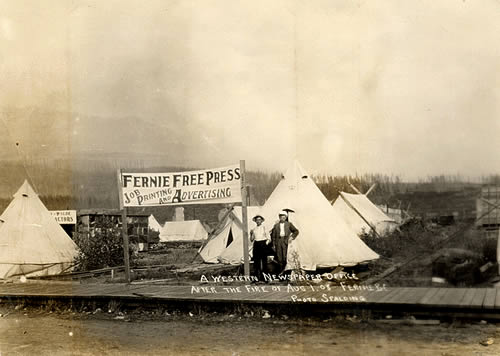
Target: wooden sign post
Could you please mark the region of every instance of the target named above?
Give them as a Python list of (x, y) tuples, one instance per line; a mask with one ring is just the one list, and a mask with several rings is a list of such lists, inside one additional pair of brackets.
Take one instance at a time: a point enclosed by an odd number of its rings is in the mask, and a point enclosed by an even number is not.
[(131, 279), (130, 278), (130, 264), (129, 249), (128, 228), (127, 213), (127, 209), (128, 208), (124, 207), (122, 190), (121, 174), (121, 170), (118, 170), (117, 175), (119, 191), (119, 201), (121, 213), (122, 225), (122, 235), (123, 241), (124, 259), (125, 273), (126, 283), (130, 283)]
[(245, 276), (250, 276), (249, 250), (248, 227), (247, 197), (246, 181), (245, 168), (245, 160), (240, 160), (241, 182), (242, 207), (242, 216), (243, 238), (243, 246), (244, 268), (244, 272)]

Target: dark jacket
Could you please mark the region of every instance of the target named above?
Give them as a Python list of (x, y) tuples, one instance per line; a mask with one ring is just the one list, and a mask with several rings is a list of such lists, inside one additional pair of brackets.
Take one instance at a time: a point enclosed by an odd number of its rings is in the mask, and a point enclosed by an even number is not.
[[(294, 237), (298, 236), (299, 232), (299, 231), (291, 222), (285, 221), (287, 222), (284, 222), (285, 238), (286, 236), (285, 241), (288, 242), (288, 238), (290, 237)], [(271, 238), (274, 245), (278, 238), (280, 238), (280, 222), (276, 223), (271, 231)]]

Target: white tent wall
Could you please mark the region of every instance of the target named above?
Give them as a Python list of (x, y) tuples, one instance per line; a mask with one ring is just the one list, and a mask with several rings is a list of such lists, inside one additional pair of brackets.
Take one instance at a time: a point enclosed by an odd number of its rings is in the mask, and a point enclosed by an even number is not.
[(313, 181), (303, 169), (298, 162), (294, 162), (260, 211), (261, 215), (266, 219), (266, 227), (270, 230), (278, 218), (278, 212), (286, 208), (291, 209), (295, 212), (289, 214), (289, 220), (299, 229), (299, 236), (289, 244), (287, 269), (299, 267), (306, 270), (315, 270), (319, 267), (351, 266), (369, 260), (377, 259), (378, 255), (359, 239), (354, 232), (335, 212), (330, 204)]
[(399, 226), (403, 221), (403, 211), (400, 209), (395, 208), (391, 208), (386, 205), (377, 205), (378, 208), (386, 215), (391, 219), (394, 220)]
[(365, 233), (370, 233), (371, 227), (362, 219), (359, 216), (353, 209), (349, 207), (345, 201), (339, 196), (335, 201), (332, 206), (337, 215), (358, 235)]
[[(231, 264), (236, 265), (244, 263), (243, 252), (243, 232), (241, 228), (235, 226), (234, 222), (232, 227), (237, 227), (232, 229), (233, 240), (229, 246), (223, 250), (218, 259), (221, 263), (226, 264)], [(249, 258), (251, 259), (253, 254), (253, 244), (249, 242), (248, 250), (249, 254)]]
[(78, 253), (77, 246), (50, 214), (26, 180), (14, 197), (12, 201), (2, 215), (3, 222), (0, 226), (0, 278), (7, 278), (18, 275), (35, 276), (56, 274), (69, 269)]
[(199, 220), (190, 220), (188, 221), (172, 221), (166, 222), (162, 228), (161, 228), (159, 237), (161, 242), (176, 241), (202, 241), (207, 239), (208, 233), (204, 227)]
[[(239, 264), (243, 262), (243, 234), (241, 225), (242, 217), (242, 208), (238, 206), (232, 208), (232, 211), (227, 214), (220, 214), (225, 217), (219, 224), (214, 233), (206, 244), (200, 248), (199, 253), (203, 260), (207, 263)], [(247, 208), (247, 214), (249, 222), (248, 227), (249, 231), (254, 225), (252, 218), (259, 213), (259, 207), (252, 206)], [(228, 247), (228, 239), (231, 232), (233, 240)], [(252, 244), (249, 242), (249, 251), (251, 257), (252, 255)]]
[(198, 252), (202, 258), (204, 262), (209, 263), (219, 263), (219, 257), (222, 252), (226, 249), (229, 235), (231, 231), (233, 224), (233, 220), (226, 219), (226, 224), (222, 230), (220, 230), (216, 237), (209, 240), (204, 246), (200, 247)]
[(158, 222), (154, 216), (154, 215), (151, 214), (148, 218), (148, 225), (150, 230), (157, 231), (161, 231), (161, 226)]
[(398, 223), (396, 221), (385, 214), (363, 194), (352, 194), (341, 192), (339, 196), (333, 204), (333, 208), (338, 215), (358, 234), (369, 233), (374, 228), (378, 235), (383, 236), (393, 231), (398, 227)]

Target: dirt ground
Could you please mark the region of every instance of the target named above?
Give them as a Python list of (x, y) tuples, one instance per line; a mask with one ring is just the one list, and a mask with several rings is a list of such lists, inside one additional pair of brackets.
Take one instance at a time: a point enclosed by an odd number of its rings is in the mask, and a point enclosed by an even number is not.
[[(212, 314), (203, 316), (177, 315), (138, 316), (101, 313), (91, 314), (67, 312), (59, 313), (49, 313), (44, 310), (0, 307), (0, 355), (188, 355), (404, 355), (500, 355), (500, 325), (476, 322), (466, 323), (458, 322), (435, 325), (411, 325), (389, 324), (379, 321), (360, 321), (356, 319), (302, 320), (294, 319), (249, 317), (233, 315)], [(481, 345), (489, 340), (490, 346)]]

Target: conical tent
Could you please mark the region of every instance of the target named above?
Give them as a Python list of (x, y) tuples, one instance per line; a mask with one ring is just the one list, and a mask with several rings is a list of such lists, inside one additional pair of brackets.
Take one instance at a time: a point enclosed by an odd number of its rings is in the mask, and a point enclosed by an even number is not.
[(292, 166), (286, 173), (260, 211), (266, 220), (268, 228), (272, 229), (272, 224), (278, 220), (278, 213), (284, 209), (290, 209), (295, 212), (289, 214), (289, 220), (299, 229), (299, 236), (289, 244), (287, 263), (287, 269), (294, 269), (298, 267), (307, 270), (315, 270), (319, 267), (351, 266), (369, 260), (377, 259), (378, 255), (367, 246), (356, 235), (334, 211), (326, 198), (297, 161)]
[(341, 192), (339, 196), (333, 204), (333, 208), (338, 215), (358, 234), (369, 233), (373, 230), (380, 236), (383, 236), (395, 230), (398, 225), (396, 221), (385, 214), (375, 205), (370, 201), (366, 195), (362, 194), (352, 194)]
[[(199, 253), (203, 260), (207, 263), (241, 264), (243, 260), (243, 246), (242, 207), (236, 206), (226, 214), (210, 237), (207, 243), (199, 249)], [(247, 207), (247, 214), (249, 222), (258, 213), (259, 207)], [(249, 242), (249, 254), (252, 255), (252, 244)], [(249, 231), (253, 226), (250, 222), (248, 226)]]
[(206, 240), (208, 236), (208, 233), (205, 228), (199, 220), (190, 220), (188, 221), (169, 221), (164, 224), (160, 231), (159, 237), (161, 242), (176, 241), (199, 241)]
[(159, 232), (161, 230), (161, 226), (158, 222), (154, 216), (154, 215), (151, 214), (148, 218), (148, 223), (150, 231), (151, 230)]
[(76, 245), (51, 215), (27, 181), (26, 180), (15, 195), (12, 201), (1, 216), (0, 233), (0, 278), (4, 279), (15, 276), (24, 275), (28, 277), (58, 274), (69, 269), (78, 253)]

